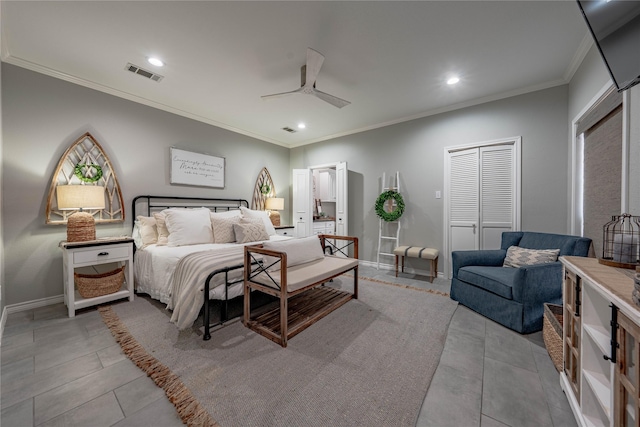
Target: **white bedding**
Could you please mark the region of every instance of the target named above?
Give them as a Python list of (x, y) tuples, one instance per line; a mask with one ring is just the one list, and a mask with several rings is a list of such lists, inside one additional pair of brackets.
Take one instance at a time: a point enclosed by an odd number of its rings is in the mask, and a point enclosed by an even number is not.
[[(137, 292), (149, 294), (152, 298), (167, 304), (171, 304), (172, 284), (172, 277), (179, 260), (189, 254), (205, 251), (215, 251), (228, 252), (236, 248), (241, 255), (243, 245), (234, 243), (218, 244), (214, 243), (172, 247), (152, 244), (143, 249), (137, 250), (134, 257), (134, 277)], [(210, 299), (224, 299), (225, 286), (218, 286), (210, 289)], [(237, 284), (229, 292), (229, 299), (242, 294), (242, 284)], [(290, 239), (290, 237), (276, 235), (272, 235), (269, 240), (273, 241)], [(247, 244), (257, 244), (261, 242), (253, 242)], [(243, 261), (240, 254), (239, 263)]]

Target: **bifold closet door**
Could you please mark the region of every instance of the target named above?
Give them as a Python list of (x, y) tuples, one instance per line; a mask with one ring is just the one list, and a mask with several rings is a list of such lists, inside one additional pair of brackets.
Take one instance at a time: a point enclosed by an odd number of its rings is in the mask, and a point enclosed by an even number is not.
[(518, 153), (515, 140), (471, 148), (448, 151), (448, 193), (447, 197), (448, 239), (448, 252), (459, 250), (495, 249), (500, 248), (502, 232), (519, 229), (519, 178)]

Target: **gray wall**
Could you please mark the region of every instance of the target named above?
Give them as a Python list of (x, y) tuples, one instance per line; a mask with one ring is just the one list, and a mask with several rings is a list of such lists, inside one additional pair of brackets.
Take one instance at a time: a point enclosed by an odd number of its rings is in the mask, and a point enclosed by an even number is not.
[(568, 106), (568, 115), (570, 123), (589, 103), (604, 86), (613, 84), (601, 57), (596, 47), (592, 46), (572, 78), (569, 85)]
[[(347, 161), (349, 172), (349, 232), (362, 239), (360, 258), (375, 262), (377, 249), (378, 221), (374, 211), (374, 203), (381, 190), (380, 179), (383, 173), (400, 172), (402, 193), (406, 204), (406, 212), (402, 219), (401, 243), (443, 248), (443, 199), (435, 199), (435, 192), (444, 188), (444, 147), (518, 136), (522, 136), (522, 230), (567, 233), (567, 136), (567, 102), (568, 86), (557, 87), (484, 104), (375, 130), (291, 149), (291, 168), (298, 168), (338, 161)], [(392, 263), (388, 257), (384, 262)]]
[[(587, 107), (601, 89), (607, 85), (613, 85), (607, 70), (597, 48), (593, 45), (573, 77), (569, 85), (568, 108), (569, 125)], [(629, 213), (640, 216), (640, 85), (627, 91), (629, 99), (629, 142), (628, 165), (628, 180), (629, 186), (627, 195), (629, 202)]]
[[(126, 223), (115, 225), (97, 225), (97, 237), (130, 234), (132, 217), (129, 211), (132, 198), (140, 194), (176, 195), (206, 197), (227, 197), (251, 199), (255, 181), (262, 167), (268, 167), (280, 196), (287, 197), (285, 204), (289, 207), (288, 192), (290, 178), (289, 149), (260, 141), (215, 127), (3, 63), (2, 72), (3, 157), (2, 162), (2, 235), (5, 251), (5, 284), (3, 303), (9, 305), (63, 294), (61, 255), (58, 243), (66, 238), (66, 227), (45, 225), (45, 211), (49, 186), (56, 166), (65, 150), (84, 132), (90, 131), (107, 153), (118, 176), (127, 212)], [(226, 157), (226, 186), (225, 190), (169, 185), (169, 150), (171, 146)], [(288, 213), (283, 211), (283, 223), (289, 223)]]

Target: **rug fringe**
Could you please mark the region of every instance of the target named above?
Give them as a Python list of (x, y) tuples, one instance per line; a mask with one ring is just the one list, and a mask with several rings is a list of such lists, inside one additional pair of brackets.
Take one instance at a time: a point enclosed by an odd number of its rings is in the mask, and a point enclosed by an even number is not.
[(209, 427), (221, 427), (202, 406), (192, 393), (174, 373), (152, 356), (139, 344), (122, 323), (110, 306), (97, 308), (107, 326), (127, 357), (148, 375), (156, 384), (164, 390), (166, 395), (175, 407), (183, 422), (188, 426)]
[[(450, 295), (449, 293), (432, 289), (421, 288), (409, 285), (405, 285), (386, 281), (381, 280), (367, 277), (358, 275), (358, 279), (365, 280), (381, 284), (389, 285), (401, 288), (419, 291), (433, 294), (441, 296), (449, 297)], [(344, 274), (344, 276), (352, 278), (355, 277), (351, 274)]]

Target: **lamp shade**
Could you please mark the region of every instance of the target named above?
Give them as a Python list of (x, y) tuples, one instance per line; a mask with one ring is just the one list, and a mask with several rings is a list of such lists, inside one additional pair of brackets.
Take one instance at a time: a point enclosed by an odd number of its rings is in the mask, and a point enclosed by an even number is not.
[(88, 209), (103, 209), (105, 206), (105, 200), (104, 187), (91, 185), (60, 185), (56, 187), (56, 192), (58, 209), (63, 210)]
[(279, 211), (284, 209), (284, 198), (267, 198), (265, 202), (265, 208), (266, 210), (270, 210)]

